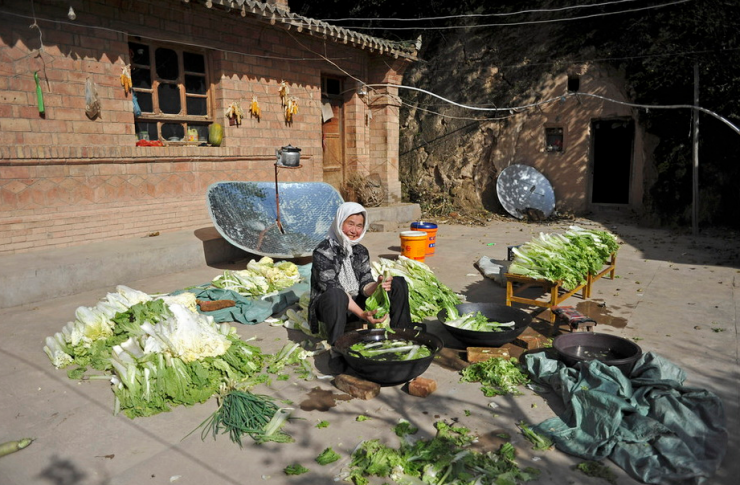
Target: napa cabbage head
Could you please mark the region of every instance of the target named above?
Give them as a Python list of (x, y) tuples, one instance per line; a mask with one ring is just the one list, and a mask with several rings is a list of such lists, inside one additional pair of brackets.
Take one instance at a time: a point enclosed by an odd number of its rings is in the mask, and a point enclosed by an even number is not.
[[(133, 289), (124, 285), (119, 285), (116, 287), (116, 291), (124, 301), (128, 308), (138, 303), (146, 302), (152, 300), (152, 297), (146, 293), (138, 290)], [(108, 297), (110, 298), (110, 294)]]
[(194, 313), (198, 313), (197, 304), (197, 299), (195, 294), (191, 292), (184, 292), (174, 295), (166, 295), (159, 297), (169, 306), (176, 304), (182, 305), (189, 310)]
[[(214, 357), (222, 355), (227, 351), (231, 343), (214, 322), (212, 317), (195, 314), (180, 304), (174, 304), (169, 307), (173, 315), (152, 326), (155, 336), (149, 334), (149, 338), (154, 338), (164, 343), (165, 350), (187, 363), (202, 359), (206, 357)], [(145, 344), (145, 351), (154, 348)]]

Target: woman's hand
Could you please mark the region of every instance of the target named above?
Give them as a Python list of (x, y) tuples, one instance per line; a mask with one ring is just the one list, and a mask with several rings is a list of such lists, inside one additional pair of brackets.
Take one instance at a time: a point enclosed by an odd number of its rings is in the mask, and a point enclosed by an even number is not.
[(383, 276), (379, 274), (378, 280), (374, 282), (367, 285), (364, 289), (364, 293), (366, 297), (368, 297), (373, 294), (376, 289), (377, 289), (378, 285), (382, 285), (384, 290), (388, 292), (391, 291), (392, 283), (392, 276), (390, 276), (384, 280)]
[(389, 315), (387, 313), (383, 318), (379, 319), (374, 318), (374, 316), (378, 310), (374, 310), (372, 311), (364, 311), (360, 317), (362, 319), (372, 325), (377, 325), (383, 323), (387, 319)]
[(390, 292), (391, 290), (392, 280), (392, 276), (387, 276), (389, 277), (385, 280), (381, 274), (378, 278), (378, 284), (382, 284), (383, 287), (385, 291)]

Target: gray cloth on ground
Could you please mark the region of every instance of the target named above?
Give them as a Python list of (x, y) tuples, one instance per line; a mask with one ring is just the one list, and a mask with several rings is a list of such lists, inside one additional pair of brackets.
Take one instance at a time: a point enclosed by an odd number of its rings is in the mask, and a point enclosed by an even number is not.
[(475, 264), (483, 276), (493, 280), (501, 286), (506, 286), (506, 280), (505, 273), (508, 272), (510, 261), (496, 260), (486, 256), (482, 256)]
[(644, 353), (636, 363), (628, 379), (619, 369), (598, 361), (582, 362), (571, 368), (542, 352), (524, 355), (524, 366), (535, 382), (549, 387), (559, 395), (566, 407), (561, 416), (549, 419), (534, 427), (536, 431), (552, 438), (557, 448), (564, 452), (590, 460), (598, 460), (608, 457), (631, 476), (646, 483), (701, 484), (716, 472), (726, 452), (728, 435), (725, 425), (725, 414), (721, 400), (710, 391), (682, 386), (686, 376), (682, 369), (654, 353)]

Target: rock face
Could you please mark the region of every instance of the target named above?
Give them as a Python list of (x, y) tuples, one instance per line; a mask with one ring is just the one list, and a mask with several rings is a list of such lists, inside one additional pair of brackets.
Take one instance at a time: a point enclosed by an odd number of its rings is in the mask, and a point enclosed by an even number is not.
[[(436, 37), (420, 53), (423, 60), (415, 64), (405, 74), (404, 85), (416, 87), (438, 95), (448, 101), (415, 90), (401, 91), (404, 107), (401, 112), (400, 177), (408, 200), (420, 203), (426, 212), (434, 204), (448, 212), (459, 211), (470, 215), (490, 212), (505, 213), (497, 198), (496, 181), (500, 170), (517, 163), (533, 166), (550, 181), (556, 196), (556, 211), (560, 213), (586, 213), (591, 207), (593, 150), (591, 133), (596, 120), (633, 120), (633, 113), (623, 105), (575, 95), (575, 91), (592, 93), (627, 102), (622, 74), (605, 66), (569, 63), (556, 56), (562, 35), (542, 26), (534, 34), (513, 28), (495, 31), (488, 29), (471, 29)], [(631, 168), (628, 206), (639, 210), (642, 204), (645, 152), (639, 124), (632, 142), (634, 147), (626, 162)], [(553, 141), (547, 134), (560, 133), (560, 138)]]

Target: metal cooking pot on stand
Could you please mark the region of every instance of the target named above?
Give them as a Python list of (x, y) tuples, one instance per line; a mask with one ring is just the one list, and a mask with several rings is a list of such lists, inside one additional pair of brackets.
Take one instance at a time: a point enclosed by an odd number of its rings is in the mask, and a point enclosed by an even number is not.
[(300, 159), (300, 155), (301, 149), (293, 146), (289, 144), (276, 150), (277, 164), (282, 166), (295, 167), (299, 165)]

